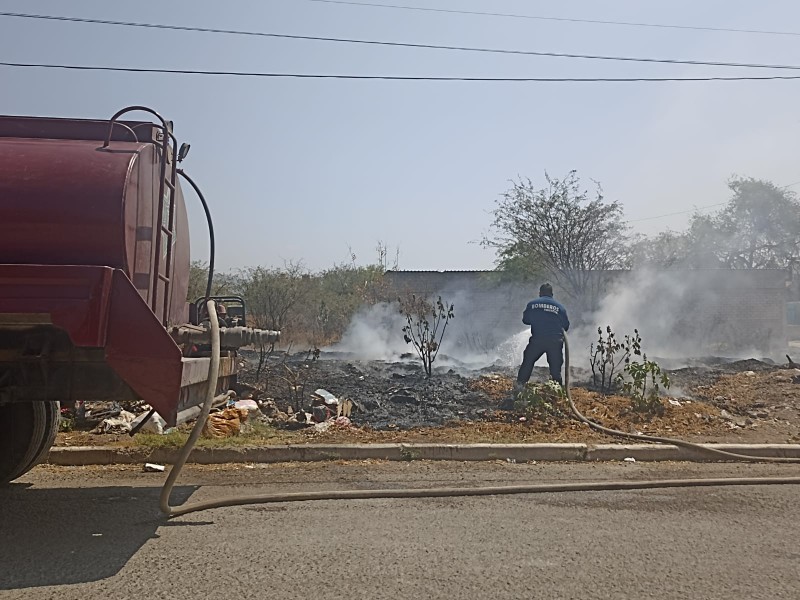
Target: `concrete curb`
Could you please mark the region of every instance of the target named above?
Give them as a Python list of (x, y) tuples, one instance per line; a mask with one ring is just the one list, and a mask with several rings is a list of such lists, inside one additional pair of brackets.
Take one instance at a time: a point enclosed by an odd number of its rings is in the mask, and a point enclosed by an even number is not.
[[(340, 445), (295, 445), (230, 448), (196, 448), (187, 462), (197, 464), (303, 462), (334, 460), (384, 460), (395, 461), (428, 460), (474, 461), (511, 460), (518, 462), (619, 461), (630, 458), (640, 461), (679, 461), (712, 462), (722, 460), (710, 454), (669, 445), (621, 444), (607, 444), (591, 445), (578, 443), (574, 444), (362, 444)], [(56, 447), (51, 449), (47, 462), (52, 465), (71, 466), (154, 463), (173, 464), (179, 452), (174, 449), (162, 449), (148, 450), (133, 448), (101, 447)], [(800, 444), (704, 444), (708, 447), (760, 457), (800, 458)]]
[[(588, 448), (586, 460), (593, 461), (620, 461), (626, 458), (633, 458), (637, 461), (672, 461), (717, 462), (724, 461), (725, 457), (719, 457), (697, 450), (668, 445), (652, 444), (598, 444)], [(800, 458), (800, 445), (796, 444), (703, 444), (704, 447), (764, 458)]]

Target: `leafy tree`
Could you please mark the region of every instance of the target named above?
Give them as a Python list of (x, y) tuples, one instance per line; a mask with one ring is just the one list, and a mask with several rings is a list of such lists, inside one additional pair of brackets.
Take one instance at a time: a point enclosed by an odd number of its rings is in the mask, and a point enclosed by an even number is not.
[[(300, 261), (296, 263), (288, 262), (283, 269), (272, 269), (261, 267), (246, 269), (241, 276), (241, 290), (247, 305), (249, 325), (258, 328), (282, 331), (286, 327), (290, 315), (296, 304), (302, 300), (307, 292), (307, 271)], [(259, 365), (257, 369), (257, 377), (261, 372), (272, 348), (262, 345), (259, 349)]]
[(668, 230), (651, 237), (639, 236), (632, 245), (632, 255), (635, 266), (652, 265), (669, 268), (685, 265), (688, 257), (692, 256), (692, 241), (686, 232), (677, 232)]
[(732, 178), (728, 185), (732, 193), (730, 201), (718, 212), (710, 214), (694, 213), (688, 228), (684, 233), (665, 232), (637, 243), (634, 248), (637, 263), (651, 263), (661, 266), (712, 267), (737, 269), (760, 268), (786, 268), (797, 262), (800, 257), (800, 205), (794, 193), (767, 181), (750, 178)]
[(249, 315), (253, 326), (266, 329), (281, 330), (286, 326), (287, 317), (292, 309), (303, 297), (307, 290), (304, 281), (307, 275), (307, 271), (301, 262), (294, 263), (288, 262), (283, 269), (256, 267), (244, 270), (242, 274), (242, 293), (246, 301)]
[(692, 220), (690, 231), (695, 240), (700, 241), (699, 235), (711, 233), (712, 252), (728, 268), (752, 268), (785, 267), (794, 259), (800, 256), (800, 203), (793, 192), (777, 187), (770, 182), (748, 178), (735, 178), (728, 183), (733, 195), (728, 204), (715, 216), (696, 215)]
[[(204, 297), (206, 292), (208, 275), (208, 263), (200, 260), (190, 262), (189, 279), (189, 285), (187, 299), (189, 302), (193, 302), (199, 298)], [(237, 292), (239, 285), (238, 276), (228, 273), (221, 273), (215, 272), (212, 284), (211, 295), (227, 295)]]
[(530, 179), (519, 179), (497, 201), (493, 212), (492, 233), (482, 240), (483, 245), (494, 248), (498, 254), (498, 268), (521, 277), (549, 276), (575, 302), (582, 304), (584, 308), (593, 308), (599, 297), (602, 280), (590, 272), (625, 268), (629, 262), (629, 247), (622, 206), (617, 202), (605, 202), (601, 188), (597, 182), (593, 195), (583, 189), (575, 170), (562, 179), (554, 178), (545, 173), (546, 187), (538, 189)]
[(339, 339), (349, 324), (356, 311), (364, 304), (374, 304), (386, 299), (386, 285), (383, 279), (384, 267), (380, 265), (359, 266), (355, 264), (355, 257), (352, 257), (351, 262), (338, 264), (314, 276), (311, 308), (314, 313), (305, 317), (308, 324), (313, 324), (312, 333), (315, 344), (326, 344)]

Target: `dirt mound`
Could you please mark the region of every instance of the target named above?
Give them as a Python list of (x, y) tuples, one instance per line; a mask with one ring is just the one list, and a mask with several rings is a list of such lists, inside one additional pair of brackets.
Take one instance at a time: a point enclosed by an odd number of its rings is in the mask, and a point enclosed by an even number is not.
[(730, 375), (723, 375), (710, 385), (698, 385), (694, 391), (697, 396), (709, 403), (726, 410), (735, 415), (747, 416), (751, 419), (764, 419), (797, 420), (800, 415), (800, 369), (776, 369), (778, 370), (746, 371)]

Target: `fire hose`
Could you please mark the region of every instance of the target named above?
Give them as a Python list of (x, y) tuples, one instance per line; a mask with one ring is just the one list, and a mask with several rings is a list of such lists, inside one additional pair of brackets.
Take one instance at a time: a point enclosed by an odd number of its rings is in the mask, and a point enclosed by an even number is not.
[[(208, 300), (207, 305), (211, 328), (211, 356), (206, 397), (199, 417), (171, 470), (161, 491), (159, 508), (169, 518), (209, 509), (256, 504), (328, 500), (346, 500), (388, 498), (414, 498), (478, 496), (564, 492), (654, 489), (685, 487), (705, 487), (800, 484), (800, 477), (778, 477), (679, 479), (631, 481), (610, 481), (455, 488), (318, 491), (314, 492), (276, 493), (248, 496), (239, 496), (172, 507), (169, 503), (172, 489), (200, 435), (214, 403), (220, 362), (220, 331), (214, 300)], [(702, 445), (675, 439), (628, 433), (608, 428), (593, 422), (580, 413), (571, 398), (569, 372), (569, 344), (565, 334), (565, 395), (575, 418), (597, 431), (617, 437), (667, 444), (698, 450), (733, 460), (760, 462), (800, 463), (800, 459), (757, 457), (708, 448)]]

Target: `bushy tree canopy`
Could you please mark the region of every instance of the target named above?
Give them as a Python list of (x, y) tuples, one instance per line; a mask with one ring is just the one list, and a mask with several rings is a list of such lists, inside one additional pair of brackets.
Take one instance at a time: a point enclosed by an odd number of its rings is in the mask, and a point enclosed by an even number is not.
[(800, 205), (794, 193), (767, 181), (750, 178), (734, 178), (728, 184), (732, 195), (728, 203), (718, 212), (710, 214), (694, 213), (687, 230), (683, 233), (665, 232), (638, 242), (635, 247), (636, 263), (671, 266), (733, 268), (785, 268), (800, 258)]
[(597, 278), (590, 275), (589, 271), (600, 271), (624, 268), (628, 265), (629, 249), (622, 207), (619, 203), (605, 201), (599, 183), (591, 194), (583, 188), (575, 171), (571, 171), (561, 180), (545, 174), (546, 186), (540, 189), (529, 179), (519, 179), (497, 200), (490, 234), (484, 238), (483, 245), (497, 249), (498, 257), (498, 268), (519, 277), (551, 277), (574, 299), (589, 305), (596, 295), (596, 290), (591, 289)]

